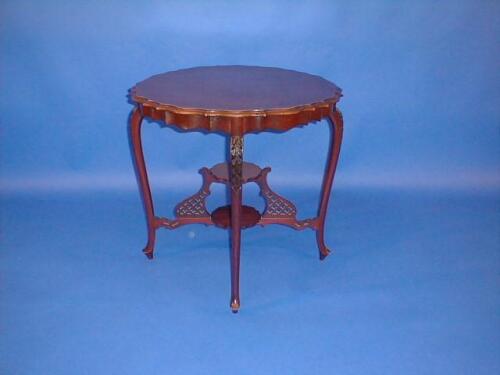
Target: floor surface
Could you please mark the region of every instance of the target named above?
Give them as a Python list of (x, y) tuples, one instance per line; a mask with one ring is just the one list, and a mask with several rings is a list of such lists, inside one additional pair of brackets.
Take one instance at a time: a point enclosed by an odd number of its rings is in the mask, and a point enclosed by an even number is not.
[[(145, 221), (137, 192), (5, 195), (1, 198), (0, 305), (0, 373), (8, 375), (153, 374), (455, 374), (500, 374), (500, 196), (492, 192), (422, 192), (353, 189), (334, 191), (328, 219), (327, 243), (336, 250), (323, 262), (319, 262), (313, 231), (298, 232), (279, 226), (249, 228), (243, 234), (241, 289), (242, 307), (239, 314), (229, 312), (229, 267), (228, 232), (219, 229), (194, 226), (159, 233), (155, 260), (149, 261), (140, 251), (145, 243)], [(296, 190), (283, 195), (297, 201), (301, 211), (312, 215), (316, 193)], [(183, 195), (163, 191), (157, 211), (165, 216)]]

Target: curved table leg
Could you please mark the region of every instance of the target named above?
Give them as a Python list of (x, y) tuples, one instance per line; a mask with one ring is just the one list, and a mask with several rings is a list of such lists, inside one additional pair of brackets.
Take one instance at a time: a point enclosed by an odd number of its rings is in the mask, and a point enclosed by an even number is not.
[(143, 251), (150, 260), (153, 256), (156, 234), (156, 224), (153, 205), (152, 197), (149, 184), (147, 172), (144, 159), (141, 136), (141, 126), (143, 118), (139, 108), (135, 108), (131, 117), (130, 131), (133, 148), (133, 155), (136, 168), (137, 177), (139, 181), (146, 216), (148, 229), (148, 240), (146, 246)]
[(324, 241), (325, 219), (333, 181), (339, 157), (343, 133), (343, 118), (340, 110), (334, 107), (328, 116), (328, 120), (332, 129), (332, 133), (330, 140), (330, 145), (327, 166), (323, 180), (321, 198), (318, 215), (318, 224), (316, 232), (316, 236), (320, 259), (322, 260), (331, 252), (326, 246)]
[(243, 136), (231, 136), (230, 141), (230, 162), (231, 210), (231, 296), (230, 307), (235, 314), (240, 309), (239, 283), (240, 261), (241, 229), (241, 217), (242, 195), (242, 177), (243, 155)]

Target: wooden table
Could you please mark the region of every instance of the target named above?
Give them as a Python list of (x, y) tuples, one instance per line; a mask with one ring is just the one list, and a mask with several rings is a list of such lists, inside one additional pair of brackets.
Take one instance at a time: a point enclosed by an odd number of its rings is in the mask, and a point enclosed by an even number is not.
[[(320, 259), (324, 259), (330, 252), (324, 241), (325, 221), (330, 193), (339, 156), (343, 131), (343, 121), (337, 103), (342, 95), (341, 90), (334, 84), (318, 76), (285, 69), (250, 66), (212, 66), (179, 70), (153, 76), (137, 84), (131, 91), (131, 98), (136, 104), (131, 116), (130, 128), (135, 165), (144, 204), (148, 229), (148, 239), (144, 252), (148, 258), (153, 258), (156, 230), (160, 228), (174, 229), (186, 224), (200, 223), (231, 229), (231, 292), (230, 307), (234, 313), (240, 308), (239, 281), (241, 230), (256, 225), (281, 224), (300, 230), (307, 228), (315, 230)], [(261, 168), (254, 164), (243, 161), (243, 142), (245, 134), (266, 131), (284, 131), (322, 119), (328, 119), (332, 129), (327, 165), (323, 180), (321, 197), (316, 217), (301, 220), (297, 219), (297, 210), (293, 203), (272, 191), (266, 179), (271, 168)], [(202, 168), (203, 184), (198, 192), (179, 203), (175, 209), (175, 218), (169, 219), (155, 214), (141, 142), (141, 125), (144, 117), (164, 122), (178, 129), (221, 133), (227, 135), (229, 143), (228, 161), (209, 168)], [(206, 207), (205, 202), (213, 183), (226, 184), (230, 190), (231, 200), (230, 205), (220, 207), (210, 213)], [(242, 205), (242, 186), (250, 181), (257, 184), (266, 203), (264, 211), (259, 213), (255, 208)]]

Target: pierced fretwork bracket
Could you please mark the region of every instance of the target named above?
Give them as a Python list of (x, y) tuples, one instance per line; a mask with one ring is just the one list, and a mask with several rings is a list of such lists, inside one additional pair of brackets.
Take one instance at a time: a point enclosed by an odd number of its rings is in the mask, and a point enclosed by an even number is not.
[[(261, 196), (265, 199), (266, 207), (257, 225), (279, 224), (288, 226), (298, 230), (302, 230), (307, 228), (316, 229), (318, 224), (317, 218), (311, 218), (303, 220), (296, 220), (297, 210), (294, 204), (290, 201), (272, 191), (267, 182), (267, 175), (272, 169), (268, 167), (261, 169), (255, 164), (243, 162), (241, 165), (242, 170), (241, 177), (241, 184), (254, 182), (259, 186)], [(165, 227), (169, 229), (173, 229), (186, 224), (197, 224), (214, 225), (212, 218), (206, 207), (206, 200), (210, 193), (210, 187), (212, 183), (220, 183), (231, 185), (231, 174), (226, 163), (220, 163), (209, 169), (204, 167), (200, 170), (203, 180), (203, 184), (200, 190), (195, 194), (185, 199), (176, 206), (175, 211), (175, 219), (170, 219), (162, 217), (156, 217), (155, 220), (156, 227)]]
[(297, 211), (296, 206), (290, 201), (279, 195), (270, 189), (267, 180), (267, 176), (271, 169), (270, 167), (267, 167), (262, 170), (254, 181), (259, 186), (261, 195), (264, 199), (266, 203), (266, 207), (258, 224), (262, 225), (275, 224), (279, 224), (289, 226), (297, 230), (302, 230), (308, 228), (316, 229), (316, 218), (301, 220), (296, 219)]
[(161, 217), (156, 218), (157, 227), (163, 226), (169, 229), (174, 229), (182, 225), (189, 224), (199, 223), (208, 225), (213, 224), (209, 213), (206, 207), (206, 199), (210, 194), (210, 185), (217, 180), (217, 179), (208, 168), (199, 169), (203, 179), (203, 184), (200, 190), (195, 194), (185, 199), (175, 207), (175, 218), (173, 220)]
[(264, 212), (262, 216), (270, 218), (286, 218), (284, 217), (295, 218), (296, 216), (297, 210), (294, 204), (288, 200), (282, 197), (271, 190), (267, 182), (267, 175), (271, 170), (268, 166), (262, 170), (260, 175), (255, 182), (259, 185), (261, 192), (260, 192), (266, 202), (266, 207)]
[(209, 212), (207, 211), (205, 203), (206, 199), (210, 194), (209, 188), (213, 180), (210, 171), (206, 168), (202, 168), (200, 172), (203, 178), (203, 184), (200, 190), (195, 194), (189, 197), (178, 204), (175, 209), (175, 214), (177, 218), (184, 217), (206, 217), (210, 216)]

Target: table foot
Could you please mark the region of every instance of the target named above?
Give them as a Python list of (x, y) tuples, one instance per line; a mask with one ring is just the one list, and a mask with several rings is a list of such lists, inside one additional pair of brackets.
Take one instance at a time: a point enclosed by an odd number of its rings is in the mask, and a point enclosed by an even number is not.
[(148, 259), (153, 259), (154, 255), (154, 251), (151, 247), (151, 249), (147, 248), (145, 248), (142, 250), (145, 255)]
[(316, 236), (317, 244), (319, 252), (319, 260), (323, 260), (329, 255), (331, 251), (327, 247), (325, 244), (324, 237), (324, 223), (319, 223), (321, 224), (319, 228), (317, 228), (316, 232)]
[(233, 299), (230, 304), (231, 309), (233, 313), (237, 313), (239, 311), (240, 305), (240, 301), (236, 299)]
[(324, 247), (323, 249), (320, 249), (319, 254), (319, 258), (320, 260), (324, 260), (331, 252), (328, 248)]

